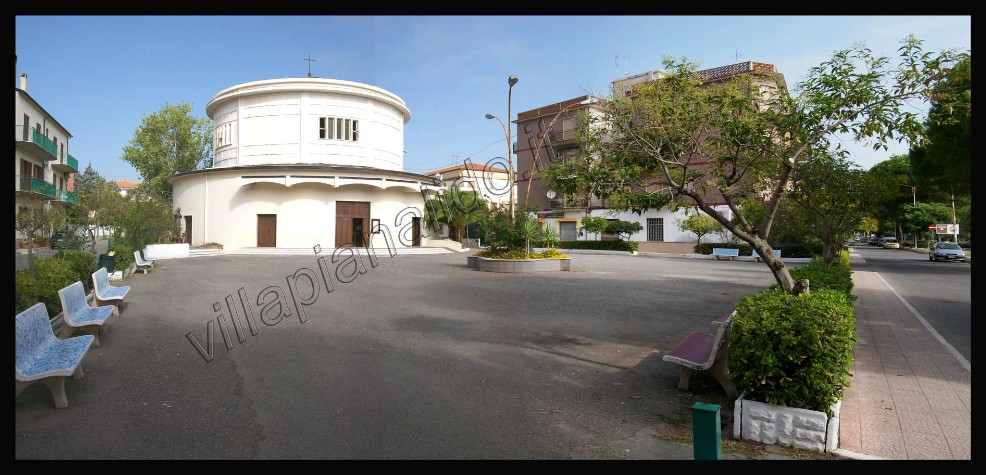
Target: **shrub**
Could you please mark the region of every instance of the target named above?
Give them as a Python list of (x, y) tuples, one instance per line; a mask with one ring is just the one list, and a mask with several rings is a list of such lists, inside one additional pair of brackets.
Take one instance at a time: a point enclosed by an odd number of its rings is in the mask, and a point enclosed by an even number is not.
[[(558, 241), (556, 248), (567, 249), (611, 250), (616, 251), (626, 251), (630, 252), (638, 250), (639, 243), (635, 241), (609, 240), (611, 241)], [(545, 242), (537, 242), (537, 247), (548, 247)], [(532, 246), (536, 245), (532, 242)]]
[(92, 287), (92, 281), (91, 274), (97, 270), (97, 265), (96, 256), (90, 252), (74, 250), (69, 250), (65, 251), (59, 251), (55, 257), (62, 259), (70, 264), (77, 274), (78, 280), (82, 283), (87, 293)]
[[(799, 258), (811, 258), (822, 254), (822, 246), (819, 244), (810, 245), (802, 244), (778, 244), (771, 247), (776, 250), (781, 250), (782, 257)], [(739, 249), (740, 256), (752, 256), (753, 251), (751, 246), (747, 244), (727, 243), (703, 243), (694, 245), (694, 253), (701, 254), (711, 255), (713, 248), (722, 248)]]
[(510, 259), (514, 260), (533, 259), (558, 258), (568, 258), (568, 256), (559, 252), (555, 249), (548, 249), (539, 253), (531, 253), (529, 258), (524, 250), (511, 250), (499, 249), (491, 250), (487, 249), (475, 253), (474, 255), (494, 259)]
[[(854, 283), (851, 277), (851, 271), (848, 264), (848, 255), (847, 251), (842, 251), (827, 269), (821, 257), (816, 257), (808, 264), (790, 270), (791, 277), (796, 280), (809, 279), (809, 288), (811, 292), (818, 290), (834, 290), (844, 293), (851, 301), (857, 298), (852, 293)], [(775, 283), (772, 288), (778, 287)]]
[[(15, 280), (22, 280), (16, 284), (18, 313), (39, 302), (44, 302), (51, 318), (61, 312), (61, 306), (58, 291), (72, 284), (78, 280), (78, 274), (69, 262), (54, 258), (49, 258), (35, 261), (37, 279), (31, 279), (29, 270), (18, 271)], [(21, 273), (27, 273), (24, 278)]]
[(29, 268), (15, 271), (15, 314), (19, 313), (37, 303), (35, 287), (35, 281), (31, 276)]
[(809, 409), (829, 414), (832, 405), (842, 398), (851, 373), (852, 350), (858, 338), (855, 333), (853, 308), (850, 299), (841, 291), (822, 289), (795, 296), (789, 294), (780, 289), (772, 288), (741, 299), (733, 318), (729, 340), (730, 350), (729, 365), (731, 377), (738, 390), (745, 393), (745, 398), (780, 406)]
[(115, 251), (114, 257), (116, 258), (115, 263), (115, 270), (125, 270), (134, 261), (133, 252), (136, 250), (128, 245), (128, 244), (118, 241), (109, 246), (108, 251)]

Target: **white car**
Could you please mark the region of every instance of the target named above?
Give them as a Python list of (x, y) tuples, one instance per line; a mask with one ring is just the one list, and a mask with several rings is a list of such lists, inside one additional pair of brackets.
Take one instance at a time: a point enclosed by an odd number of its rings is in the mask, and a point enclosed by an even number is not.
[(929, 261), (950, 260), (957, 260), (961, 262), (966, 262), (966, 257), (964, 249), (957, 244), (952, 242), (938, 242), (929, 251)]

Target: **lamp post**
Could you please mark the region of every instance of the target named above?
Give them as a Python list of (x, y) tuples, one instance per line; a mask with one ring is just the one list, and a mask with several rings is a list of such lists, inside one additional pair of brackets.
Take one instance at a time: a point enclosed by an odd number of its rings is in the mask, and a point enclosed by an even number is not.
[[(508, 178), (510, 189), (510, 198), (509, 207), (511, 218), (514, 214), (515, 190), (515, 178), (513, 162), (512, 141), (510, 127), (504, 124), (504, 122), (494, 115), (487, 113), (485, 116), (486, 119), (497, 119), (504, 131), (507, 143), (508, 156)], [(518, 77), (514, 75), (510, 75), (507, 80), (508, 86), (508, 124), (512, 116), (511, 106), (512, 98), (512, 88), (518, 81)]]

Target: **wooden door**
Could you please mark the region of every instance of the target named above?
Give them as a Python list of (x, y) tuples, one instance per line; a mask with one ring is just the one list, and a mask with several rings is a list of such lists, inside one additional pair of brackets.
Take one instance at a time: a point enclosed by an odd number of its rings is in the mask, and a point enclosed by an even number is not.
[(276, 214), (257, 214), (257, 247), (276, 247)]
[(412, 217), (412, 246), (417, 247), (421, 246), (421, 217)]
[(355, 246), (364, 246), (368, 240), (368, 224), (370, 221), (370, 202), (362, 202), (336, 201), (336, 217), (335, 248), (348, 244)]
[(191, 245), (192, 229), (192, 216), (184, 216), (185, 229), (184, 236), (184, 242)]

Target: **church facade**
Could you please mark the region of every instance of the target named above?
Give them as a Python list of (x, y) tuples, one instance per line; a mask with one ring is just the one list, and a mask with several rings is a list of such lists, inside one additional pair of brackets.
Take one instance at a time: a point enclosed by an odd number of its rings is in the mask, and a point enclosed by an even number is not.
[(214, 158), (212, 167), (179, 174), (171, 178), (175, 215), (180, 215), (187, 242), (194, 246), (216, 242), (228, 249), (251, 247), (337, 247), (345, 245), (381, 247), (407, 247), (449, 244), (434, 242), (422, 219), (424, 191), (435, 183), (430, 177), (403, 171), (403, 131), (412, 114), (402, 99), (391, 92), (366, 84), (340, 80), (311, 77), (255, 81), (234, 86), (218, 92), (206, 106), (206, 113), (213, 122)]

